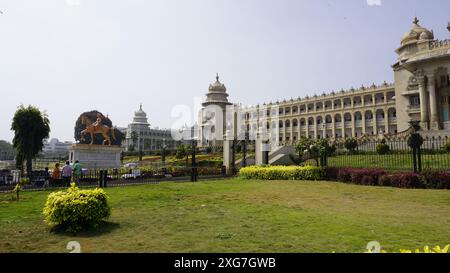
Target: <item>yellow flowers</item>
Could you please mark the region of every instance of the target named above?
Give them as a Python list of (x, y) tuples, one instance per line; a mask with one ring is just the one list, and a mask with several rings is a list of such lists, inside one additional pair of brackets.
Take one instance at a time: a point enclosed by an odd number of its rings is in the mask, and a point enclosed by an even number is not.
[(240, 169), (240, 176), (246, 179), (276, 180), (322, 180), (324, 177), (324, 172), (323, 168), (319, 167), (309, 166), (302, 167), (296, 166), (269, 166), (265, 167), (259, 166), (251, 166)]
[(108, 198), (106, 194), (102, 189), (86, 190), (81, 190), (76, 187), (75, 183), (72, 183), (70, 188), (65, 191), (54, 192), (49, 194), (43, 212), (46, 222), (51, 225), (57, 225), (62, 227), (69, 232), (76, 233), (84, 229), (98, 226), (102, 221), (110, 216), (110, 212), (111, 210), (108, 203)]
[[(433, 247), (435, 248), (430, 248), (429, 246), (425, 246), (422, 252), (420, 249), (416, 249), (415, 251), (405, 249), (401, 249), (399, 253), (406, 253), (404, 254), (411, 253), (418, 253), (416, 254), (423, 253), (430, 253), (428, 254), (435, 253), (450, 253), (449, 251), (450, 249), (450, 244), (442, 248), (439, 246)], [(364, 253), (378, 253), (370, 250), (368, 250)], [(379, 253), (388, 253), (387, 251), (383, 250), (382, 249)]]
[(400, 250), (400, 254), (401, 253), (449, 253), (450, 245), (450, 244), (448, 245), (447, 245), (443, 248), (442, 248), (439, 246), (437, 246), (431, 249), (430, 248), (429, 246), (425, 246), (423, 250), (423, 252), (419, 249), (416, 249), (414, 252), (410, 250), (406, 250), (404, 249)]

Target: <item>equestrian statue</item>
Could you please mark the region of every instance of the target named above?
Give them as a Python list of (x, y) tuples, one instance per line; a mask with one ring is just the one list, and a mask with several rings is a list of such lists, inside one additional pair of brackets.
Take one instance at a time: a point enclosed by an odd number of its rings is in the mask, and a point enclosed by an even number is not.
[(123, 136), (118, 129), (113, 127), (111, 122), (108, 117), (104, 117), (100, 112), (96, 111), (90, 111), (82, 114), (77, 121), (75, 128), (75, 139), (83, 144), (87, 144), (91, 145), (95, 144), (112, 146), (111, 145), (120, 145)]

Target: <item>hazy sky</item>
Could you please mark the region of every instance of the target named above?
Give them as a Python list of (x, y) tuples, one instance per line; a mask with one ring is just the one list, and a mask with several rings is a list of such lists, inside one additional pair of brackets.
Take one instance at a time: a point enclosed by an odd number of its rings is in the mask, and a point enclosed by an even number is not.
[[(0, 73), (0, 139), (11, 141), (13, 134), (10, 130), (11, 118), (19, 104), (32, 104), (47, 112), (51, 122), (51, 137), (72, 141), (75, 121), (82, 112), (96, 109), (110, 116), (116, 126), (127, 126), (141, 102), (153, 126), (170, 128), (175, 119), (170, 116), (174, 105), (186, 104), (193, 108), (194, 97), (204, 96), (217, 71), (226, 85), (232, 102), (254, 104), (328, 92), (393, 80), (392, 66), (396, 57), (394, 51), (399, 45), (401, 36), (410, 29), (414, 15), (419, 16), (421, 26), (433, 29), (438, 39), (449, 39), (450, 33), (445, 29), (449, 20), (450, 0), (381, 0), (381, 5), (368, 5), (367, 0), (118, 0), (0, 0)], [(368, 0), (376, 4), (380, 0)]]

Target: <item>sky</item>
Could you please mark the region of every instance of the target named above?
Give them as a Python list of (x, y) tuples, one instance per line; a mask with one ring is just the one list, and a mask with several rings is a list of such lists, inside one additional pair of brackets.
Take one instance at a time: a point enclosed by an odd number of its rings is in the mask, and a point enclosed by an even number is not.
[(0, 139), (12, 141), (11, 119), (20, 104), (37, 106), (48, 114), (51, 124), (51, 136), (64, 141), (73, 141), (73, 133), (76, 120), (83, 111), (97, 110), (108, 115), (116, 126), (127, 127), (142, 102), (152, 127), (171, 128), (178, 118), (171, 113), (176, 106), (185, 105), (191, 109), (191, 116), (195, 121), (194, 106), (196, 99), (203, 98), (218, 72), (230, 95), (230, 101), (247, 105), (300, 97), (356, 87), (393, 81), (392, 65), (396, 59), (395, 49), (399, 47), (402, 35), (411, 29), (413, 17), (417, 15), (422, 26), (433, 29), (437, 39), (449, 39), (450, 34), (446, 28), (449, 20), (450, 0), (193, 0), (0, 0)]

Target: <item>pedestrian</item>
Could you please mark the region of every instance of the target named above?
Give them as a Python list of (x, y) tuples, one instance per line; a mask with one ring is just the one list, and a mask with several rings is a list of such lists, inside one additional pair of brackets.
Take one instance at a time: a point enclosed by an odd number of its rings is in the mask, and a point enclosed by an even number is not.
[(65, 186), (70, 186), (71, 179), (72, 177), (72, 173), (73, 171), (69, 161), (67, 161), (65, 166), (64, 166), (62, 170), (62, 174), (63, 182)]
[(82, 169), (81, 170), (81, 165), (78, 160), (76, 161), (75, 162), (75, 163), (73, 167), (73, 175), (75, 183), (79, 183), (79, 181), (81, 177), (81, 173)]
[(60, 165), (59, 163), (56, 163), (54, 169), (53, 169), (51, 178), (52, 183), (57, 183), (59, 182), (61, 178), (61, 174)]
[(44, 182), (43, 186), (44, 188), (49, 186), (49, 182), (51, 178), (49, 171), (49, 168), (47, 167), (45, 167), (44, 175), (43, 179), (44, 177)]

